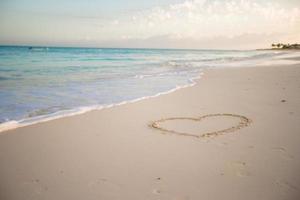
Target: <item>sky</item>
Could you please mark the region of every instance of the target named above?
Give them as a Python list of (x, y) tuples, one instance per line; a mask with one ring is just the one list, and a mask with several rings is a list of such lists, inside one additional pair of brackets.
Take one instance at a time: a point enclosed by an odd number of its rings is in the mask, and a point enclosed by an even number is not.
[(24, 45), (59, 46), (106, 47), (141, 48), (177, 48), (200, 49), (242, 49), (265, 48), (269, 47), (271, 43), (300, 43), (300, 0), (150, 0), (40, 0), (0, 0), (0, 45)]

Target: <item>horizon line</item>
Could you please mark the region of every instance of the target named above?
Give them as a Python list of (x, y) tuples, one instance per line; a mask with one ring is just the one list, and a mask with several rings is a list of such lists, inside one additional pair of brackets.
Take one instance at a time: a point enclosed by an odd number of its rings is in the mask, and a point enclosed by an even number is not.
[(52, 45), (46, 46), (48, 45), (37, 45), (19, 44), (0, 44), (0, 47), (24, 47), (43, 48), (76, 48), (95, 49), (131, 49), (150, 50), (187, 50), (191, 51), (208, 50), (227, 51), (245, 51), (258, 50), (262, 50), (260, 49), (220, 49), (214, 48), (210, 49), (206, 48), (166, 48), (156, 48), (150, 47), (152, 48), (142, 47), (101, 47), (79, 46), (74, 46)]

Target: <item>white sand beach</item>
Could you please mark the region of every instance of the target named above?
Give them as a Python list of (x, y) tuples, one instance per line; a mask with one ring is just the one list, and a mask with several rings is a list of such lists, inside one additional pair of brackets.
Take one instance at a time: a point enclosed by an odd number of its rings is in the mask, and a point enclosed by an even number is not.
[[(54, 200), (90, 200), (94, 199), (113, 200), (119, 199), (126, 200), (217, 200), (295, 200), (300, 199), (300, 65), (212, 69), (205, 71), (203, 76), (194, 87), (185, 88), (169, 94), (132, 103), (70, 117), (50, 121), (2, 132), (0, 136), (0, 200), (32, 200), (37, 199)], [(239, 126), (241, 119), (239, 115), (249, 119), (244, 126)], [(165, 119), (154, 124), (158, 129), (151, 127), (152, 122)], [(217, 114), (200, 120), (198, 117)]]

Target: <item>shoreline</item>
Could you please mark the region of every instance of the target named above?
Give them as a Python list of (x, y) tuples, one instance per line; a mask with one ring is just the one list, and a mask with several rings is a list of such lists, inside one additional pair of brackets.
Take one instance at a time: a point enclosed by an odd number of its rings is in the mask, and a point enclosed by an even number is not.
[[(300, 138), (299, 134), (300, 106), (300, 64), (290, 66), (207, 69), (194, 86), (137, 102), (49, 121), (7, 131), (0, 135), (0, 178), (0, 199), (7, 200), (28, 199), (122, 199), (126, 200), (139, 199), (214, 199), (235, 200), (270, 199), (274, 200), (295, 199), (300, 196), (300, 178), (298, 174), (300, 166)], [(196, 137), (208, 132), (219, 133), (208, 137)], [(150, 123), (157, 123), (161, 130), (149, 127)], [(172, 130), (172, 134), (163, 130)], [(191, 135), (179, 135), (186, 132)], [(238, 120), (245, 117), (243, 122)]]
[[(33, 110), (24, 113), (24, 118), (17, 120), (12, 119), (4, 122), (0, 124), (0, 134), (6, 131), (35, 124), (63, 118), (77, 115), (82, 114), (95, 110), (100, 110), (112, 107), (129, 103), (133, 103), (141, 100), (156, 97), (165, 94), (171, 93), (179, 89), (188, 87), (196, 84), (196, 80), (201, 77), (201, 72), (198, 76), (194, 77), (190, 77), (185, 85), (180, 86), (176, 86), (173, 83), (173, 88), (169, 90), (163, 92), (159, 92), (153, 95), (141, 97), (135, 99), (122, 101), (118, 103), (91, 105), (77, 107), (71, 108), (68, 110), (61, 110), (54, 113), (50, 113), (48, 114), (31, 116), (31, 112), (37, 112), (40, 110)], [(267, 59), (259, 60), (261, 55), (251, 57), (246, 60), (242, 59), (232, 63), (228, 61), (227, 66), (224, 63), (219, 65), (217, 63), (213, 66), (204, 66), (204, 68), (199, 70), (201, 71), (212, 68), (220, 69), (218, 68), (245, 67), (251, 67), (251, 65), (260, 66), (284, 65), (288, 65), (299, 62), (299, 58), (298, 54), (292, 53), (286, 54), (288, 53), (278, 56), (273, 55)], [(4, 116), (3, 119), (8, 118), (9, 114), (8, 112), (8, 116)], [(48, 109), (47, 107), (44, 109)]]
[(192, 87), (197, 84), (198, 80), (200, 80), (202, 75), (204, 74), (203, 70), (197, 77), (192, 78), (187, 81), (191, 82), (191, 83), (180, 86), (176, 86), (175, 88), (149, 96), (145, 96), (131, 100), (123, 101), (119, 103), (114, 103), (106, 105), (102, 105), (86, 106), (70, 110), (64, 110), (53, 113), (52, 113), (45, 115), (37, 116), (35, 117), (22, 119), (17, 121), (13, 120), (0, 124), (0, 135), (7, 131), (16, 129), (41, 123), (47, 122), (49, 121), (61, 119), (66, 117), (70, 117), (83, 114), (94, 111), (100, 111), (104, 109), (107, 109), (133, 103), (147, 99), (155, 98), (160, 96), (163, 95), (169, 94), (185, 88)]
[(176, 86), (176, 87), (167, 91), (161, 92), (154, 95), (141, 97), (131, 100), (123, 101), (118, 103), (114, 103), (106, 105), (97, 105), (85, 106), (76, 108), (69, 110), (63, 110), (45, 115), (36, 116), (31, 118), (27, 118), (19, 120), (13, 120), (5, 122), (0, 125), (0, 135), (5, 134), (6, 131), (8, 131), (37, 124), (65, 118), (66, 117), (70, 117), (84, 114), (89, 112), (96, 111), (100, 111), (104, 109), (107, 109), (133, 103), (147, 99), (155, 98), (164, 95), (172, 93), (182, 89), (195, 86), (199, 81), (206, 71), (211, 70), (227, 69), (236, 68), (240, 68), (267, 67), (271, 67), (286, 66), (299, 65), (295, 62), (299, 61), (298, 57), (294, 58), (294, 57), (289, 58), (289, 57), (285, 59), (288, 59), (295, 63), (293, 64), (266, 64), (255, 66), (247, 66), (237, 67), (239, 66), (230, 67), (220, 66), (211, 68), (203, 69), (197, 77), (191, 78), (187, 81), (192, 82), (181, 86)]

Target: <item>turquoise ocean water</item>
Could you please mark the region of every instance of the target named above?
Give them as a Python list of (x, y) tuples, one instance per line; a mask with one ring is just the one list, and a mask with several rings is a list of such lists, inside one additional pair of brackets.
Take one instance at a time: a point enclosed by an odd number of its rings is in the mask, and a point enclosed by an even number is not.
[(286, 53), (273, 51), (235, 51), (213, 50), (166, 50), (144, 49), (118, 49), (84, 48), (24, 47), (2, 46), (0, 50), (0, 127), (5, 130), (9, 125), (28, 124), (65, 115), (70, 115), (94, 109), (98, 109), (121, 103), (139, 99), (167, 92), (194, 83), (193, 79), (197, 78), (205, 68), (247, 66), (260, 63), (267, 60), (274, 60)]

